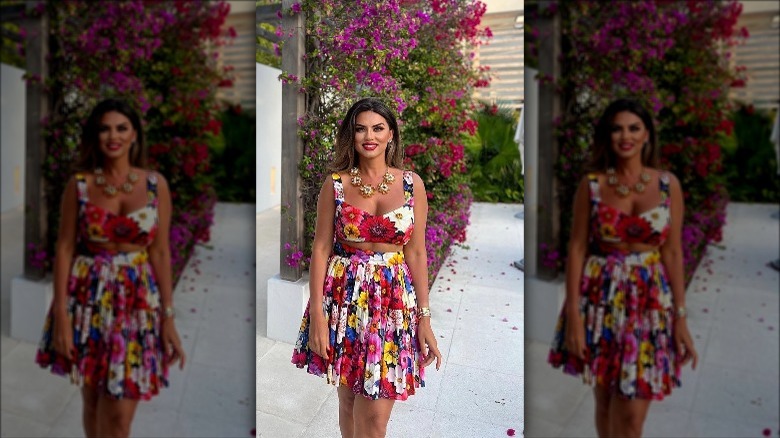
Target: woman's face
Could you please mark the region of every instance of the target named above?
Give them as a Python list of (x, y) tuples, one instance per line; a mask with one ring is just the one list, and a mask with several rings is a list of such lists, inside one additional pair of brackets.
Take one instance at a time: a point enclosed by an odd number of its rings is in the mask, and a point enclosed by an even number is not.
[(370, 110), (359, 113), (356, 117), (355, 122), (354, 145), (356, 151), (360, 156), (367, 159), (371, 159), (379, 156), (384, 157), (388, 142), (392, 139), (393, 133), (384, 117)]
[(129, 155), (132, 144), (136, 139), (137, 134), (130, 120), (123, 114), (115, 111), (111, 111), (104, 114), (101, 119), (98, 133), (100, 149), (105, 158), (114, 159)]
[(621, 159), (628, 159), (637, 156), (641, 157), (642, 148), (649, 138), (649, 132), (641, 118), (632, 112), (627, 111), (623, 111), (616, 114), (612, 122), (611, 135), (611, 144), (613, 152)]

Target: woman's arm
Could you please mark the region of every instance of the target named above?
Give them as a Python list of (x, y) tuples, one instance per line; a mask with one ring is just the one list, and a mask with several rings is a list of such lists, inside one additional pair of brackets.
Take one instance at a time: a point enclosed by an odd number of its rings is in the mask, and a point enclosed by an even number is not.
[(158, 205), (157, 209), (158, 219), (158, 226), (157, 233), (154, 240), (148, 249), (149, 259), (155, 275), (160, 296), (161, 306), (163, 310), (173, 307), (172, 275), (170, 245), (169, 240), (170, 228), (172, 209), (170, 193), (167, 181), (159, 174), (157, 174), (157, 187)]
[[(417, 300), (418, 309), (424, 307), (429, 307), (429, 293), (427, 259), (427, 254), (425, 244), (426, 227), (428, 210), (427, 197), (423, 181), (417, 174), (413, 172), (414, 198), (414, 228), (410, 239), (404, 248), (404, 259), (409, 269)], [(430, 317), (420, 317), (418, 323), (418, 339), (421, 351), (425, 358), (422, 364), (423, 367), (430, 365), (435, 359), (437, 371), (440, 366), (442, 358), (437, 346), (437, 341), (431, 327)]]
[(158, 229), (154, 240), (148, 250), (150, 264), (154, 272), (160, 297), (160, 303), (164, 313), (161, 325), (161, 334), (164, 351), (168, 357), (168, 363), (172, 364), (178, 361), (180, 370), (184, 367), (186, 356), (183, 350), (174, 322), (174, 317), (166, 315), (168, 307), (173, 309), (173, 300), (171, 258), (169, 238), (172, 209), (170, 191), (166, 180), (158, 172), (157, 177), (157, 187), (158, 205), (157, 209), (158, 219)]
[(423, 181), (416, 173), (413, 173), (414, 193), (414, 205), (413, 209), (414, 213), (414, 228), (409, 241), (404, 248), (404, 259), (409, 269), (412, 279), (412, 283), (416, 294), (418, 307), (429, 307), (429, 292), (427, 258), (427, 253), (425, 245), (425, 240), (428, 206), (426, 193)]
[(326, 276), (327, 262), (333, 249), (335, 203), (334, 198), (334, 185), (332, 177), (328, 175), (320, 191), (317, 204), (317, 214), (310, 266), (309, 288), (310, 292), (309, 308), (310, 328), (308, 349), (327, 360), (329, 356), (328, 350), (329, 338), (327, 324), (322, 308), (323, 298), (323, 288)]
[(684, 203), (681, 186), (677, 178), (670, 172), (670, 191), (671, 205), (670, 209), (671, 223), (669, 234), (664, 244), (660, 249), (662, 262), (664, 266), (671, 289), (675, 312), (674, 336), (678, 355), (681, 359), (681, 366), (693, 359), (692, 365), (695, 370), (698, 359), (687, 325), (686, 317), (678, 313), (681, 308), (684, 313), (685, 305), (684, 264), (682, 246), (682, 228), (684, 213)]
[(53, 280), (54, 292), (52, 312), (54, 320), (53, 347), (58, 354), (73, 359), (73, 336), (68, 313), (68, 284), (76, 246), (77, 235), (78, 205), (77, 183), (75, 177), (71, 177), (66, 186), (62, 197), (60, 222), (55, 250), (55, 257), (53, 269)]
[(568, 253), (566, 265), (566, 288), (565, 313), (567, 321), (566, 334), (566, 346), (568, 351), (581, 359), (585, 359), (586, 349), (584, 335), (584, 328), (581, 322), (580, 307), (580, 294), (581, 282), (588, 245), (590, 210), (589, 180), (586, 175), (581, 181), (575, 194), (573, 205), (573, 219), (570, 239), (568, 245)]

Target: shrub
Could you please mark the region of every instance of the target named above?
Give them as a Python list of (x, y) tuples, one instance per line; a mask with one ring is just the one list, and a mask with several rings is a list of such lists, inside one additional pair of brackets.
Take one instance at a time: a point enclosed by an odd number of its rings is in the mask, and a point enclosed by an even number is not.
[[(470, 49), (490, 37), (489, 29), (478, 28), (485, 9), (484, 4), (471, 0), (400, 1), (391, 0), (344, 2), (333, 0), (307, 0), (282, 13), (306, 12), (307, 76), (299, 79), (283, 71), (282, 81), (299, 83), (306, 96), (308, 112), (298, 123), (304, 143), (304, 156), (300, 166), (305, 214), (305, 244), (289, 242), (290, 251), (303, 249), (306, 257), (286, 257), (297, 263), (310, 255), (316, 212), (316, 197), (327, 173), (326, 168), (332, 158), (335, 133), (342, 116), (353, 102), (362, 97), (375, 96), (385, 100), (399, 115), (407, 167), (417, 172), (425, 182), (429, 204), (427, 242), (429, 273), (431, 283), (453, 243), (464, 241), (471, 197), (467, 182), (465, 156), (460, 134), (477, 128), (470, 116), (475, 107), (470, 97), (473, 88), (488, 85), (486, 69), (476, 70), (472, 66)], [(276, 32), (283, 35), (286, 30), (277, 26)]]
[[(708, 243), (720, 241), (727, 197), (722, 170), (721, 146), (731, 132), (730, 109), (727, 93), (730, 86), (744, 86), (743, 68), (729, 66), (730, 48), (747, 38), (747, 30), (734, 31), (742, 6), (736, 1), (716, 2), (700, 0), (673, 2), (640, 1), (612, 3), (585, 0), (576, 2), (560, 2), (542, 13), (561, 15), (561, 76), (554, 85), (562, 98), (565, 111), (555, 122), (560, 151), (556, 165), (556, 175), (560, 182), (561, 235), (556, 250), (565, 255), (571, 220), (571, 207), (575, 190), (583, 175), (594, 124), (607, 103), (619, 97), (637, 97), (656, 115), (661, 165), (677, 175), (683, 186), (686, 212), (683, 228), (686, 283), (690, 279)], [(537, 12), (532, 7), (526, 29), (530, 63), (538, 57), (538, 40), (545, 37), (534, 24)], [(541, 72), (540, 81), (553, 80), (546, 72)]]
[[(179, 278), (196, 242), (208, 242), (215, 198), (209, 172), (208, 136), (219, 134), (221, 127), (218, 118), (219, 105), (215, 98), (216, 87), (233, 85), (228, 75), (230, 67), (218, 67), (212, 48), (224, 44), (229, 40), (222, 28), (230, 6), (225, 2), (187, 2), (183, 1), (149, 2), (138, 0), (119, 2), (93, 2), (73, 0), (47, 3), (40, 11), (49, 15), (49, 75), (44, 85), (51, 102), (51, 112), (41, 122), (46, 140), (47, 156), (43, 166), (43, 175), (47, 182), (46, 198), (49, 206), (59, 206), (61, 195), (77, 154), (81, 126), (96, 102), (108, 97), (124, 98), (140, 112), (143, 120), (150, 167), (159, 171), (169, 182), (174, 206), (170, 237), (174, 282)], [(52, 255), (59, 219), (59, 209), (50, 207), (46, 251)], [(29, 76), (29, 82), (41, 79)]]

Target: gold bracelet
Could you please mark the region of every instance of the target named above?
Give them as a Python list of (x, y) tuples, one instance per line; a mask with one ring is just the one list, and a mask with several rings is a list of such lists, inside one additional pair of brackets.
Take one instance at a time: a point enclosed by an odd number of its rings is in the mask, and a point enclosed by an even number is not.
[(174, 308), (170, 306), (164, 308), (164, 318), (168, 319), (169, 318), (174, 318), (176, 313)]
[(687, 316), (687, 312), (685, 307), (684, 306), (680, 306), (676, 308), (676, 312), (675, 314), (677, 318), (683, 318)]
[(421, 307), (419, 308), (418, 317), (422, 318), (423, 317), (431, 317), (431, 312), (429, 307)]

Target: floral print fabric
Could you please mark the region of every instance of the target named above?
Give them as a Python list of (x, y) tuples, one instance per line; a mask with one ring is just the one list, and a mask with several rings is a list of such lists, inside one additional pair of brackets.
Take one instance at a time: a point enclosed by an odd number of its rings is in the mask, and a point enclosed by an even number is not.
[(327, 267), (322, 310), (327, 318), (330, 336), (329, 361), (308, 350), (309, 316), (311, 309), (307, 306), (292, 357), (292, 363), (314, 375), (325, 376), (330, 384), (347, 386), (354, 393), (370, 399), (382, 398), (404, 400), (415, 393), (415, 388), (424, 386), (422, 360), (417, 337), (417, 313), (416, 298), (409, 271), (402, 252), (369, 252), (336, 243)]
[(332, 173), (336, 201), (335, 228), (335, 235), (340, 240), (350, 242), (369, 242), (390, 243), (402, 246), (407, 244), (411, 236), (414, 226), (414, 215), (413, 180), (411, 171), (404, 171), (403, 176), (403, 185), (405, 201), (403, 205), (383, 215), (373, 215), (344, 201), (343, 183), (338, 173)]
[(156, 176), (150, 172), (147, 187), (149, 201), (146, 206), (125, 216), (114, 214), (88, 202), (86, 181), (82, 175), (76, 175), (79, 207), (79, 229), (77, 253), (74, 258), (67, 286), (67, 310), (73, 328), (75, 360), (62, 356), (55, 352), (52, 345), (54, 315), (51, 307), (45, 321), (43, 334), (35, 360), (42, 368), (50, 368), (55, 375), (70, 375), (72, 383), (94, 387), (114, 399), (148, 399), (159, 393), (160, 386), (168, 386), (168, 370), (164, 357), (160, 334), (161, 313), (157, 283), (146, 251), (124, 252), (110, 252), (88, 244), (92, 242), (117, 242), (148, 246), (153, 241), (157, 226)]
[(81, 211), (84, 219), (80, 222), (80, 231), (82, 242), (104, 242), (131, 243), (136, 245), (147, 246), (151, 244), (156, 234), (158, 218), (157, 213), (157, 182), (156, 175), (150, 172), (147, 181), (147, 191), (148, 201), (145, 206), (126, 215), (118, 215), (92, 203), (88, 200), (86, 179), (80, 174), (76, 175), (78, 192)]
[(35, 360), (42, 367), (49, 367), (54, 374), (69, 375), (73, 383), (97, 388), (113, 399), (149, 399), (158, 393), (161, 386), (168, 386), (168, 370), (164, 360), (163, 349), (160, 339), (160, 312), (159, 293), (147, 253), (140, 251), (127, 253), (80, 255), (75, 257), (68, 284), (68, 313), (72, 323), (76, 357), (75, 361), (57, 354), (52, 347), (53, 314), (51, 308), (45, 321), (44, 331)]
[(663, 171), (659, 176), (659, 182), (661, 201), (659, 205), (638, 215), (630, 215), (600, 201), (598, 179), (596, 175), (591, 173), (588, 177), (592, 208), (592, 214), (596, 217), (591, 222), (591, 235), (595, 240), (610, 243), (643, 243), (655, 246), (662, 246), (669, 232), (670, 222), (670, 216), (669, 175)]
[[(581, 375), (586, 383), (601, 385), (628, 399), (638, 398), (660, 400), (671, 393), (672, 387), (680, 385), (680, 368), (676, 360), (672, 333), (674, 320), (672, 296), (665, 269), (658, 250), (642, 252), (601, 251), (609, 245), (593, 245), (592, 250), (585, 263), (580, 286), (579, 307), (585, 330), (586, 359), (582, 360), (569, 353), (565, 348), (566, 315), (563, 309), (558, 319), (548, 361), (553, 367), (560, 368), (567, 374)], [(635, 241), (640, 236), (646, 236), (645, 243), (656, 244), (662, 243), (668, 233), (668, 179), (661, 179), (662, 204), (640, 216), (625, 215), (599, 201), (597, 180), (591, 178), (591, 227), (594, 243), (615, 241), (603, 238), (613, 232), (625, 242)], [(653, 231), (649, 234), (645, 231), (648, 227)]]

